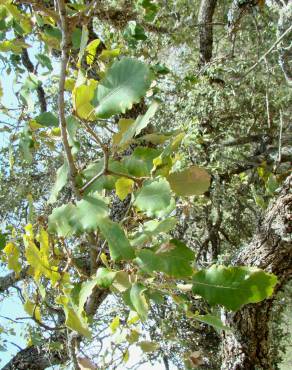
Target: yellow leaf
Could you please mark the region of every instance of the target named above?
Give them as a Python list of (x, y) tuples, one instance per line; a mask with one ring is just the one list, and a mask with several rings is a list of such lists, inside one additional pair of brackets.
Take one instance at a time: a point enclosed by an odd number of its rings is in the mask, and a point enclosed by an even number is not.
[(25, 246), (25, 254), (27, 261), (32, 268), (33, 272), (34, 279), (38, 282), (42, 275), (46, 276), (47, 278), (51, 280), (53, 285), (60, 279), (60, 275), (57, 271), (57, 267), (51, 265), (49, 259), (49, 246), (48, 235), (45, 230), (41, 230), (38, 236), (40, 247), (39, 249), (36, 245), (35, 246), (33, 229), (31, 224), (29, 224), (25, 227), (26, 233), (23, 237), (24, 242)]
[(81, 85), (78, 86), (74, 88), (72, 92), (73, 104), (74, 109), (78, 117), (82, 119), (89, 120), (94, 120), (94, 108), (91, 103), (92, 98), (93, 99), (96, 88), (98, 84), (98, 82), (92, 79), (88, 80), (87, 79), (87, 84)]
[(110, 325), (109, 326), (113, 334), (114, 333), (115, 333), (120, 325), (120, 320), (119, 316), (116, 316), (112, 321)]
[(87, 54), (86, 58), (86, 62), (88, 65), (92, 65), (93, 62), (96, 54), (96, 50), (97, 48), (100, 44), (100, 39), (96, 39), (92, 41), (87, 45), (86, 49)]
[(122, 177), (118, 179), (115, 184), (116, 192), (117, 196), (123, 201), (126, 198), (128, 194), (132, 192), (133, 189), (134, 181), (130, 179), (123, 177)]
[(65, 90), (68, 91), (73, 91), (73, 90), (75, 86), (75, 82), (76, 82), (75, 80), (71, 78), (67, 78), (65, 82)]
[(44, 127), (35, 120), (30, 120), (29, 122), (29, 126), (32, 131), (35, 131), (40, 128)]
[(16, 275), (19, 275), (19, 273), (21, 270), (21, 264), (19, 263), (19, 259), (20, 253), (18, 248), (14, 243), (10, 242), (4, 247), (3, 251), (6, 255), (8, 264), (8, 268), (14, 271), (15, 271)]
[(41, 321), (40, 307), (38, 306), (34, 303), (28, 299), (27, 299), (23, 305), (24, 309), (30, 316), (35, 317), (36, 320)]
[(73, 306), (68, 297), (63, 295), (64, 296), (58, 296), (55, 301), (58, 304), (62, 305), (65, 313), (66, 318), (65, 325), (71, 329), (78, 332), (79, 333), (86, 337), (90, 338), (91, 334), (85, 319), (83, 316), (78, 313), (78, 309)]
[(121, 52), (120, 48), (115, 48), (117, 49), (107, 50), (107, 49), (102, 51), (99, 57), (99, 59), (103, 60), (103, 61), (117, 57), (120, 53)]
[[(114, 146), (118, 147), (119, 146), (124, 134), (135, 121), (132, 119), (120, 119), (118, 123), (119, 128), (119, 132), (113, 135), (113, 142)], [(125, 143), (122, 147), (123, 148), (125, 148), (128, 144), (129, 143)]]

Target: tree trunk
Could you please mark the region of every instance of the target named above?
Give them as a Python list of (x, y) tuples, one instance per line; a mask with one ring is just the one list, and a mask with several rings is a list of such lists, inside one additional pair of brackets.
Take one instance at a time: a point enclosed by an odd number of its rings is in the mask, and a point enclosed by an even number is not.
[(210, 61), (212, 57), (213, 43), (213, 27), (212, 22), (217, 0), (202, 0), (200, 6), (198, 17), (199, 33), (199, 43), (200, 47), (199, 66), (203, 66)]
[(256, 235), (248, 246), (242, 250), (234, 262), (237, 265), (247, 265), (261, 268), (278, 276), (278, 284), (272, 298), (260, 303), (247, 305), (236, 313), (223, 312), (223, 319), (224, 323), (232, 328), (232, 332), (225, 332), (223, 336), (222, 365), (221, 370), (238, 370), (261, 369), (270, 370), (274, 368), (273, 359), (270, 348), (270, 342), (269, 323), (272, 306), (277, 292), (281, 289), (291, 276), (292, 270), (292, 245), (291, 240), (292, 222), (292, 196), (291, 192), (292, 178), (292, 174), (286, 181), (277, 200), (269, 207)]

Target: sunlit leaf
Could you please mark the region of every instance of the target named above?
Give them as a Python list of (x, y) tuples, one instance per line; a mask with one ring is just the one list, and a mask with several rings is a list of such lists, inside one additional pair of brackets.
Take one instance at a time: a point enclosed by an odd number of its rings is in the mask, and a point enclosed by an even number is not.
[(93, 100), (94, 95), (98, 82), (92, 79), (90, 79), (85, 82), (87, 83), (75, 87), (72, 92), (73, 106), (74, 110), (76, 114), (79, 118), (91, 121), (95, 119), (94, 107), (91, 103), (92, 98)]
[(200, 295), (206, 299), (210, 305), (221, 304), (228, 309), (235, 311), (239, 309), (245, 304), (259, 302), (272, 295), (273, 289), (277, 282), (277, 279), (275, 275), (267, 273), (259, 269), (251, 267), (228, 267), (214, 265), (208, 269), (201, 270), (193, 275), (193, 293)]
[(134, 103), (138, 103), (140, 100), (146, 93), (151, 83), (151, 76), (150, 69), (143, 63), (137, 60), (129, 58), (123, 58), (123, 59), (114, 63), (107, 72), (104, 78), (100, 82), (96, 90), (92, 103), (95, 107), (95, 115), (101, 118), (108, 118), (115, 114), (124, 113), (129, 109), (131, 109)]
[(159, 212), (163, 211), (169, 207), (171, 203), (171, 195), (169, 183), (165, 179), (161, 178), (160, 179), (148, 180), (144, 181), (142, 189), (137, 193), (136, 198), (134, 204), (139, 210), (144, 211), (150, 216), (158, 216)]
[(122, 177), (118, 179), (115, 184), (116, 189), (116, 193), (118, 197), (122, 200), (124, 200), (127, 196), (130, 192), (131, 193), (133, 188), (134, 182), (132, 179), (124, 178), (126, 177)]
[(19, 261), (20, 253), (19, 249), (18, 248), (14, 243), (10, 242), (4, 247), (6, 248), (2, 249), (6, 256), (8, 265), (7, 264), (8, 269), (13, 270), (18, 276), (21, 269), (21, 265)]
[(86, 49), (87, 54), (86, 55), (86, 63), (91, 66), (95, 58), (96, 52), (97, 47), (100, 45), (100, 39), (96, 39), (92, 41), (87, 45)]

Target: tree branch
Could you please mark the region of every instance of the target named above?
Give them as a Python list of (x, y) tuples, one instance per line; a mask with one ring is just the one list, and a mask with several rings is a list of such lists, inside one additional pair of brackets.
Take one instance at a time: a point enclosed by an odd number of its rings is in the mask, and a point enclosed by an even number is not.
[(6, 275), (7, 276), (0, 277), (0, 293), (3, 293), (19, 281), (24, 279), (27, 275), (27, 268), (25, 268), (17, 275), (13, 272)]
[(201, 67), (208, 63), (212, 59), (213, 43), (213, 26), (212, 21), (216, 6), (217, 0), (202, 0), (200, 6), (198, 17), (199, 33), (199, 46), (200, 44), (199, 50), (200, 54), (199, 59), (199, 67)]
[[(26, 48), (24, 48), (22, 49), (21, 58), (22, 62), (25, 67), (28, 71), (28, 72), (33, 73), (35, 72), (35, 69), (29, 57), (28, 52)], [(47, 106), (45, 93), (43, 88), (41, 84), (39, 84), (37, 88), (37, 92), (38, 98), (40, 104), (41, 112), (46, 112), (47, 110)]]
[(77, 198), (80, 199), (80, 194), (78, 189), (75, 183), (76, 176), (78, 172), (76, 167), (74, 161), (70, 146), (68, 140), (67, 127), (65, 115), (65, 98), (64, 100), (65, 87), (66, 71), (69, 59), (69, 55), (70, 39), (68, 33), (68, 27), (66, 13), (66, 9), (64, 0), (57, 0), (60, 19), (59, 25), (61, 29), (62, 35), (62, 42), (61, 46), (62, 50), (61, 63), (60, 73), (59, 88), (58, 100), (59, 114), (59, 123), (61, 131), (63, 144), (66, 156), (69, 166), (69, 176), (71, 181), (71, 185), (74, 192)]

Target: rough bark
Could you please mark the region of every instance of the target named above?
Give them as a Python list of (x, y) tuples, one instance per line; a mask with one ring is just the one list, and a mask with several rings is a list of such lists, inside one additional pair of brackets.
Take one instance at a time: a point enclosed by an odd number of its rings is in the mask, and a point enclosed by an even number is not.
[(292, 245), (291, 241), (292, 223), (292, 196), (291, 192), (292, 178), (292, 174), (286, 181), (277, 200), (268, 209), (258, 231), (249, 245), (241, 251), (234, 262), (237, 265), (245, 265), (259, 267), (278, 276), (278, 284), (273, 296), (269, 299), (258, 304), (252, 305), (248, 305), (236, 313), (223, 312), (223, 321), (232, 328), (233, 332), (225, 332), (223, 336), (222, 370), (229, 370), (274, 369), (273, 359), (270, 348), (270, 342), (269, 323), (271, 310), (276, 294), (284, 285), (292, 275)]
[(198, 17), (199, 31), (199, 53), (200, 51), (199, 60), (199, 66), (201, 67), (208, 63), (212, 59), (213, 41), (213, 28), (212, 21), (217, 1), (218, 0), (202, 0), (200, 6)]
[(62, 351), (49, 351), (46, 345), (41, 346), (31, 346), (24, 349), (17, 353), (11, 361), (2, 368), (2, 370), (43, 370), (53, 365), (61, 364), (66, 362), (69, 358), (66, 350)]
[(6, 275), (2, 277), (0, 277), (0, 293), (3, 293), (11, 287), (15, 285), (18, 281), (22, 280), (26, 277), (27, 271), (27, 269), (23, 269), (19, 274), (20, 275), (17, 275), (13, 272)]

